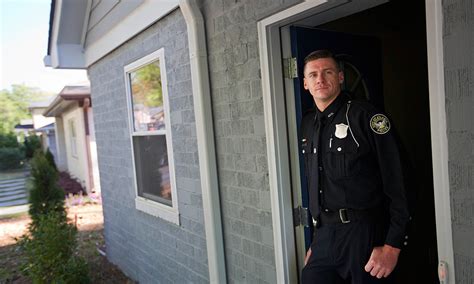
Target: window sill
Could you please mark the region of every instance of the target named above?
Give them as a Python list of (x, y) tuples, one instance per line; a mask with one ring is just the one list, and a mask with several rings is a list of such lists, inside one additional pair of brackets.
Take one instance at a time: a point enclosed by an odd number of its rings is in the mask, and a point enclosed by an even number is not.
[(179, 226), (180, 225), (179, 218), (179, 212), (175, 209), (161, 204), (151, 200), (140, 197), (136, 197), (135, 201), (136, 209), (143, 212), (156, 217), (163, 219), (167, 221), (175, 224)]

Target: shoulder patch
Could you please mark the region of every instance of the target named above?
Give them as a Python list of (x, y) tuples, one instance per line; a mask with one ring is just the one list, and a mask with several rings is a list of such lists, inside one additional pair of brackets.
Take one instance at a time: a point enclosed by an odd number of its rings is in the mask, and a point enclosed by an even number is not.
[(370, 128), (377, 134), (385, 134), (390, 130), (391, 126), (389, 119), (384, 115), (382, 114), (376, 114), (371, 118), (370, 123)]

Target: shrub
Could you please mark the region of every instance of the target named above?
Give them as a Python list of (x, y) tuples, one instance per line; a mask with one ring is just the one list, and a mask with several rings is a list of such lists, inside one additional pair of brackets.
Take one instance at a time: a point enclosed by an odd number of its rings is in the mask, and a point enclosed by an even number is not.
[(3, 147), (5, 148), (0, 148), (0, 170), (4, 170), (17, 169), (23, 166), (24, 155), (21, 149), (17, 148)]
[(57, 171), (58, 171), (57, 166), (54, 160), (54, 157), (49, 148), (48, 148), (45, 154), (45, 156), (48, 161), (53, 168)]
[(7, 133), (9, 134), (0, 134), (0, 148), (18, 148), (19, 146), (16, 136), (11, 133)]
[(64, 203), (64, 192), (58, 185), (58, 174), (41, 150), (37, 150), (31, 162), (32, 186), (30, 193), (30, 213), (32, 221), (28, 228), (29, 234), (22, 237), (20, 244), (25, 251), (26, 261), (22, 271), (30, 278), (33, 283), (90, 283), (87, 263), (82, 259), (74, 255), (74, 251), (77, 246), (77, 230), (72, 224), (68, 224)]
[(32, 158), (37, 150), (41, 148), (41, 142), (39, 137), (35, 135), (32, 135), (25, 138), (24, 146), (25, 150), (25, 156), (28, 158)]
[(74, 255), (74, 251), (77, 246), (77, 230), (72, 224), (68, 224), (64, 212), (52, 211), (38, 217), (36, 225), (29, 228), (30, 236), (24, 236), (20, 243), (25, 252), (26, 262), (22, 268), (23, 273), (34, 283), (90, 283), (87, 264), (85, 260)]
[(29, 212), (33, 221), (33, 226), (40, 216), (51, 211), (64, 212), (64, 192), (58, 185), (58, 173), (50, 164), (42, 151), (36, 151), (36, 152), (31, 162), (31, 167), (32, 185), (29, 196), (30, 207)]

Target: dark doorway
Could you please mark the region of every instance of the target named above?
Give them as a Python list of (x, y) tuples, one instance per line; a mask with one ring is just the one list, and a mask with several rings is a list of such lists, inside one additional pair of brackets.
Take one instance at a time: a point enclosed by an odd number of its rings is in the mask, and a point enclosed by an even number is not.
[(380, 42), (381, 54), (368, 55), (361, 60), (370, 61), (380, 57), (382, 62), (383, 104), (384, 109), (390, 116), (400, 136), (411, 169), (407, 184), (409, 189), (413, 196), (414, 211), (407, 248), (403, 249), (399, 264), (397, 268), (397, 283), (438, 283), (437, 274), (437, 265), (438, 261), (437, 250), (432, 167), (427, 64), (426, 26), (424, 1), (415, 1), (408, 3), (401, 1), (391, 1), (391, 2), (321, 25), (309, 27), (322, 30), (375, 38)]

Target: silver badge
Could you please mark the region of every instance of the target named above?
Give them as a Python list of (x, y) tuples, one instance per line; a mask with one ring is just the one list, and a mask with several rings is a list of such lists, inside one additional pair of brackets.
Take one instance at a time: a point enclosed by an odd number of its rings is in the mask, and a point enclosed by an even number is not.
[(347, 137), (347, 135), (348, 125), (342, 123), (340, 124), (336, 124), (335, 136), (340, 139)]

